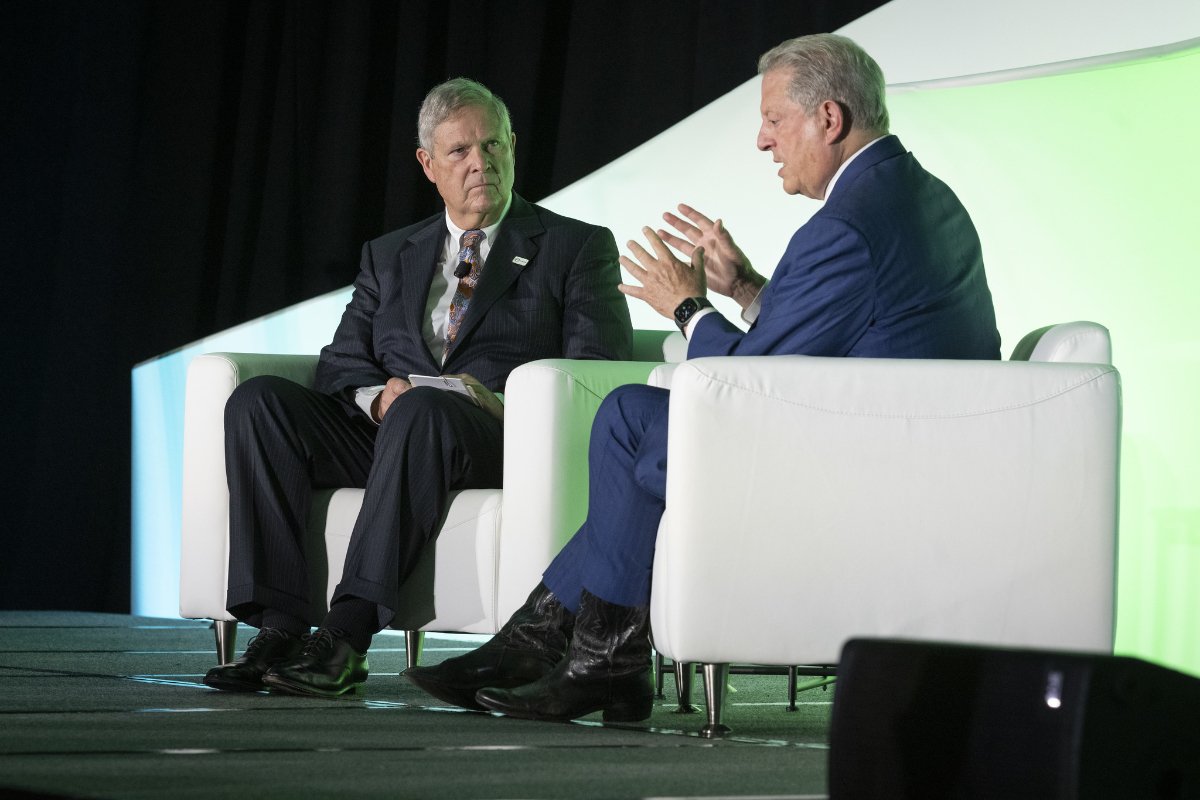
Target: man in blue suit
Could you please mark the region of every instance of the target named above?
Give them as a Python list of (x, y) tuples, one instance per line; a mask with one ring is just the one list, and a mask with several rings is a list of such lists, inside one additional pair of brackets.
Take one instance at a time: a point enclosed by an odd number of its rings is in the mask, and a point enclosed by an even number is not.
[[(793, 235), (769, 282), (754, 270), (722, 224), (685, 205), (664, 217), (677, 233), (644, 229), (649, 248), (630, 241), (631, 256), (620, 260), (640, 285), (622, 285), (620, 289), (677, 322), (689, 340), (688, 357), (787, 354), (857, 357), (999, 359), (999, 341), (977, 233), (965, 209), (947, 186), (926, 171), (889, 131), (882, 72), (872, 58), (846, 37), (820, 34), (786, 41), (761, 58), (762, 96), (758, 149), (772, 153), (786, 192), (825, 201), (823, 207)], [(590, 449), (590, 512), (583, 526), (544, 573), (544, 582), (495, 638), (475, 652), (431, 668), (408, 670), (410, 679), (443, 700), (526, 718), (564, 720), (602, 710), (607, 721), (637, 721), (651, 714), (648, 608), (655, 539), (664, 507), (669, 393), (653, 387), (626, 385), (607, 397), (593, 425)], [(710, 307), (707, 288), (736, 299), (750, 328), (745, 333)]]

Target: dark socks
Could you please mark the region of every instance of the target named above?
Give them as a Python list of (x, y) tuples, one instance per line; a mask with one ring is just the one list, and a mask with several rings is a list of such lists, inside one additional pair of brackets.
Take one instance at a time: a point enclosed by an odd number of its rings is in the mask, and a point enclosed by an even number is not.
[(297, 636), (303, 636), (309, 632), (310, 626), (304, 621), (289, 614), (271, 609), (263, 609), (261, 627), (278, 629)]
[(327, 629), (334, 629), (342, 632), (356, 651), (363, 654), (368, 650), (374, 634), (378, 632), (378, 606), (374, 603), (357, 597), (350, 596), (341, 598), (331, 606), (321, 626)]

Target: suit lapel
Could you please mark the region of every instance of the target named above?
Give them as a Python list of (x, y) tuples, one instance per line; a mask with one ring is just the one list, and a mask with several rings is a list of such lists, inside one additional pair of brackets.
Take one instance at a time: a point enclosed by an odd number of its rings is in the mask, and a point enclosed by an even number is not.
[(537, 239), (545, 230), (531, 205), (514, 193), (511, 207), (499, 229), (497, 238), (490, 250), (481, 275), (456, 338), (446, 357), (447, 364), (495, 303), (516, 281), (523, 270), (532, 268), (539, 249)]
[[(431, 285), (437, 267), (440, 249), (444, 246), (446, 228), (443, 214), (409, 237), (408, 244), (398, 255), (401, 277), (400, 285), (403, 291), (403, 323), (415, 340), (424, 343), (424, 323)], [(432, 363), (437, 363), (425, 344), (425, 351)]]

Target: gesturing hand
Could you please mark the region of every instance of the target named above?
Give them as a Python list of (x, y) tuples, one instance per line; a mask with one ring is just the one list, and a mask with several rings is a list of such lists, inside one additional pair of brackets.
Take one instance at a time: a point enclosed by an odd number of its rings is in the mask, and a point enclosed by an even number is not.
[(747, 308), (767, 280), (755, 272), (745, 255), (736, 244), (720, 219), (715, 222), (686, 204), (679, 204), (678, 209), (686, 220), (670, 212), (664, 213), (663, 219), (685, 237), (677, 236), (662, 228), (658, 232), (658, 237), (689, 258), (697, 247), (705, 250), (704, 264), (708, 286), (715, 292), (732, 298), (743, 308)]
[(704, 262), (705, 250), (701, 247), (693, 247), (690, 252), (691, 264), (680, 261), (657, 234), (647, 226), (642, 231), (654, 252), (650, 253), (637, 242), (630, 241), (626, 244), (637, 261), (624, 255), (620, 256), (620, 262), (641, 285), (621, 284), (617, 287), (625, 294), (644, 301), (665, 317), (672, 318), (675, 308), (684, 300), (690, 297), (703, 296), (706, 291)]
[(412, 386), (406, 381), (397, 377), (392, 377), (387, 381), (382, 392), (377, 395), (372, 405), (372, 414), (376, 422), (381, 422), (393, 402), (402, 394), (409, 390)]

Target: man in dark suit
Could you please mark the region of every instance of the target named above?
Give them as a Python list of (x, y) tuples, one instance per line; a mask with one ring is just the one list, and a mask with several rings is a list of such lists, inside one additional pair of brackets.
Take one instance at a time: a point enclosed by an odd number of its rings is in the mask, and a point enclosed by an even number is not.
[[(889, 131), (882, 72), (872, 58), (844, 36), (820, 35), (787, 41), (762, 56), (762, 121), (756, 146), (774, 156), (786, 192), (825, 201), (823, 207), (794, 234), (769, 283), (753, 269), (722, 224), (685, 205), (664, 217), (677, 233), (644, 229), (650, 249), (630, 241), (633, 256), (620, 259), (640, 285), (622, 285), (622, 290), (676, 321), (689, 339), (688, 357), (785, 354), (861, 357), (999, 359), (999, 340), (978, 237), (965, 209), (948, 187), (923, 169)], [(650, 714), (648, 608), (655, 539), (664, 504), (667, 459), (668, 391), (629, 385), (610, 394), (600, 408), (591, 434), (590, 510), (585, 523), (544, 574), (541, 607), (554, 613), (521, 610), (491, 642), (474, 652), (439, 665), (406, 672), (416, 684), (447, 701), (533, 719), (570, 719), (599, 710), (611, 721), (640, 721)], [(750, 327), (744, 333), (710, 307), (705, 286), (737, 300)], [(562, 636), (534, 636), (557, 623), (570, 643), (565, 653), (554, 651)], [(532, 682), (526, 677), (549, 662), (553, 666)], [(674, 257), (671, 246), (690, 259), (688, 264)]]
[[(508, 374), (518, 365), (538, 358), (624, 359), (631, 355), (631, 330), (627, 305), (617, 289), (620, 280), (615, 243), (608, 229), (561, 217), (512, 193), (515, 140), (506, 106), (481, 84), (457, 78), (430, 90), (420, 110), (417, 159), (445, 202), (445, 212), (365, 244), (353, 294), (331, 344), (321, 351), (314, 391), (275, 376), (252, 379), (240, 384), (225, 407), (226, 457), (231, 502), (228, 608), (237, 618), (261, 629), (238, 661), (209, 670), (204, 681), (214, 688), (237, 691), (272, 690), (333, 697), (356, 688), (367, 676), (366, 652), (372, 637), (394, 617), (397, 591), (425, 546), (435, 536), (452, 490), (501, 486), (503, 391)], [(311, 597), (302, 540), (314, 487), (365, 487), (364, 499), (329, 611), (321, 621), (322, 598)], [(411, 375), (461, 377), (469, 394), (411, 385)]]

